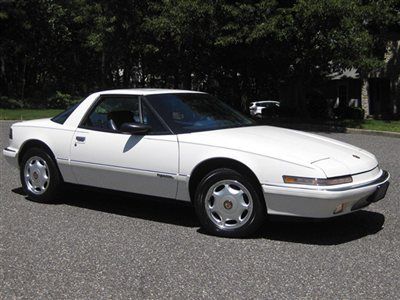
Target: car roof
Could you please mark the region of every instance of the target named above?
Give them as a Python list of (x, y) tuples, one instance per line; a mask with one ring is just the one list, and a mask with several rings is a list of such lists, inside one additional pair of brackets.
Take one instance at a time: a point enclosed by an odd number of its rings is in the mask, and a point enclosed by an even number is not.
[(114, 94), (135, 95), (144, 95), (142, 96), (159, 94), (186, 93), (193, 93), (204, 94), (203, 92), (187, 90), (174, 89), (170, 89), (148, 88), (134, 88), (132, 89), (119, 89), (100, 91), (96, 93), (99, 94)]

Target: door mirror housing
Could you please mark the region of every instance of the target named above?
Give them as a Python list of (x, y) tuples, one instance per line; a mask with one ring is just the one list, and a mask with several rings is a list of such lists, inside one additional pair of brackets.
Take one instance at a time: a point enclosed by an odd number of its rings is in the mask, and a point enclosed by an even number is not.
[(133, 123), (123, 123), (120, 128), (119, 131), (123, 133), (134, 135), (143, 135), (150, 131), (152, 126), (140, 123), (135, 123), (131, 122)]

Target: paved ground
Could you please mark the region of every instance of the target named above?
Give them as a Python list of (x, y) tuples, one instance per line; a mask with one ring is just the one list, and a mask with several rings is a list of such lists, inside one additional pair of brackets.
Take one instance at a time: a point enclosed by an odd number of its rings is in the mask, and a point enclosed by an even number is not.
[[(192, 208), (178, 203), (162, 203), (152, 200), (87, 192), (68, 192), (56, 204), (50, 205), (36, 204), (25, 199), (21, 190), (17, 171), (10, 168), (1, 157), (0, 226), (0, 298), (56, 298), (176, 298), (295, 298), (300, 297), (313, 298), (398, 299), (400, 295), (400, 204), (399, 199), (400, 139), (352, 134), (326, 134), (334, 138), (355, 144), (375, 153), (381, 162), (381, 166), (392, 173), (392, 183), (386, 199), (360, 212), (327, 222), (277, 222), (266, 224), (255, 237), (247, 239), (226, 239), (209, 236), (200, 231)], [(0, 122), (0, 147), (6, 147), (9, 123)]]

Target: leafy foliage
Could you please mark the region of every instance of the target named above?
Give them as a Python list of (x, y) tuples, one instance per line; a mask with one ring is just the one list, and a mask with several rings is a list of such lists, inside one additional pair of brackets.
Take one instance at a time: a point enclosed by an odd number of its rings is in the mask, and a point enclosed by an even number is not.
[(188, 0), (137, 1), (133, 0), (110, 1), (78, 0), (40, 0), (33, 3), (27, 0), (0, 2), (0, 95), (19, 99), (44, 98), (60, 99), (57, 91), (76, 97), (101, 89), (124, 87), (167, 87), (200, 89), (218, 94), (236, 106), (246, 107), (249, 97), (277, 98), (279, 89), (291, 82), (307, 89), (325, 78), (327, 74), (353, 67), (367, 73), (382, 66), (386, 44), (400, 28), (400, 5), (398, 0), (249, 0), (242, 1)]

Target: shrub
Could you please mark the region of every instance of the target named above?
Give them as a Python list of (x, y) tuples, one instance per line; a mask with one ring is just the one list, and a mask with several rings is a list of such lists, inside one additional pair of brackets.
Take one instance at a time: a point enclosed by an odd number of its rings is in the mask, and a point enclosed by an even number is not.
[(309, 114), (312, 119), (329, 119), (330, 117), (330, 105), (328, 100), (322, 98), (314, 97), (310, 99), (309, 100), (307, 108), (309, 113)]
[(9, 109), (19, 109), (24, 108), (24, 103), (20, 100), (15, 99), (6, 97), (7, 96), (1, 96), (0, 99), (0, 108)]
[(350, 107), (346, 106), (348, 107), (339, 107), (336, 109), (335, 110), (335, 116), (340, 119), (346, 119), (359, 120), (363, 120), (365, 115), (365, 110), (359, 107)]
[(78, 102), (79, 101), (78, 99), (74, 99), (70, 94), (64, 93), (57, 91), (56, 94), (51, 97), (47, 100), (47, 108), (64, 109)]
[(298, 112), (295, 108), (286, 106), (281, 106), (279, 109), (279, 117), (286, 118), (294, 118), (298, 117)]

